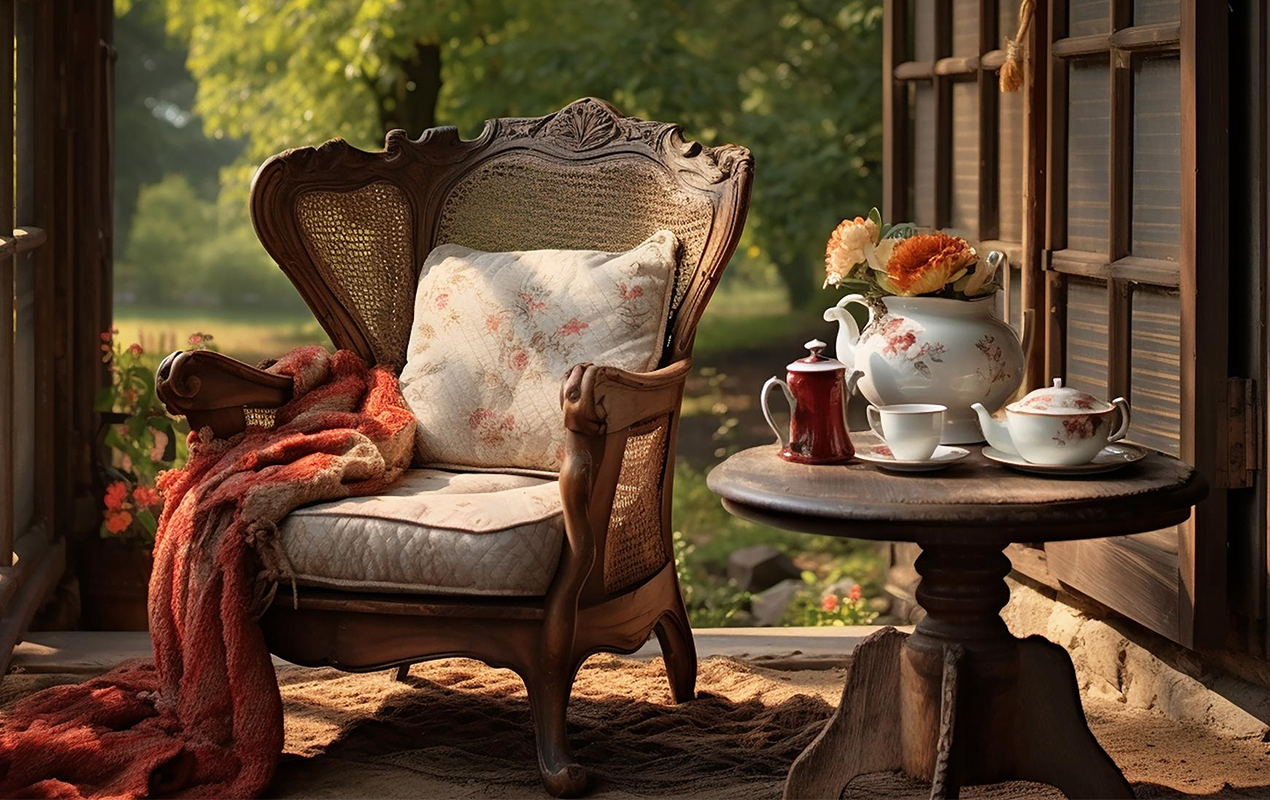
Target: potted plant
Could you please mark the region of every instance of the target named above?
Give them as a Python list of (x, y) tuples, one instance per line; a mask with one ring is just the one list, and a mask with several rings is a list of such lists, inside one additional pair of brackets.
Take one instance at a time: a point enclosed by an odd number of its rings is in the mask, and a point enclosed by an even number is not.
[[(834, 231), (826, 245), (826, 285), (851, 292), (824, 313), (824, 320), (838, 322), (837, 359), (865, 373), (857, 385), (869, 402), (877, 406), (905, 403), (933, 403), (947, 406), (943, 444), (978, 442), (983, 439), (972, 404), (977, 402), (995, 411), (1017, 390), (1023, 379), (1024, 350), (1011, 327), (993, 315), (993, 296), (1000, 288), (995, 279), (1006, 257), (996, 250), (981, 258), (977, 249), (964, 239), (941, 232), (920, 233), (910, 222), (884, 226), (877, 208), (866, 218), (845, 219)], [(867, 321), (862, 329), (848, 308), (852, 303), (867, 308)]]
[[(122, 346), (114, 329), (101, 334), (103, 361), (109, 366), (110, 382), (98, 391), (94, 404), (102, 419), (100, 442), (106, 455), (100, 474), (102, 518), (98, 537), (87, 537), (79, 546), (77, 561), (82, 611), (81, 626), (91, 630), (144, 630), (149, 626), (146, 605), (151, 564), (151, 552), (163, 500), (155, 484), (161, 471), (182, 465), (187, 455), (185, 422), (169, 417), (155, 395), (154, 364), (139, 343)], [(195, 333), (189, 340), (192, 347), (210, 348), (212, 336)]]

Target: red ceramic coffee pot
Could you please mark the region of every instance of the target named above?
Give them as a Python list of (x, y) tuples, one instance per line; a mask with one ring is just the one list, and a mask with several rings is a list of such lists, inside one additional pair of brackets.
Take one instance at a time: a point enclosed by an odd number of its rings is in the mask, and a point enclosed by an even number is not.
[[(816, 340), (805, 343), (811, 355), (787, 365), (786, 381), (772, 376), (764, 385), (761, 394), (761, 406), (765, 419), (776, 434), (781, 447), (778, 456), (788, 461), (805, 464), (833, 464), (853, 459), (855, 451), (847, 431), (847, 410), (849, 398), (863, 372), (856, 370), (847, 378), (845, 364), (820, 354), (826, 343)], [(768, 404), (770, 389), (780, 385), (791, 408), (790, 430), (788, 440), (773, 420)]]

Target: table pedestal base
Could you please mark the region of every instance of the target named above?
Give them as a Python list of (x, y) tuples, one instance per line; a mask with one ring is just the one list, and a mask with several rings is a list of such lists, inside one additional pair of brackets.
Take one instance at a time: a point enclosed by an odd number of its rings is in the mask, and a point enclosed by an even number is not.
[(864, 773), (901, 770), (932, 783), (931, 798), (957, 797), (961, 785), (1023, 780), (1051, 784), (1071, 798), (1133, 798), (1133, 791), (1118, 768), (1091, 734), (1084, 717), (1073, 665), (1065, 650), (1039, 636), (1018, 639), (1010, 635), (998, 613), (1010, 597), (1004, 578), (1011, 566), (1000, 547), (926, 546), (916, 565), (922, 579), (916, 597), (927, 613), (911, 636), (888, 627), (856, 646), (841, 703), (823, 731), (793, 764), (785, 786), (785, 798), (838, 798), (850, 780)]

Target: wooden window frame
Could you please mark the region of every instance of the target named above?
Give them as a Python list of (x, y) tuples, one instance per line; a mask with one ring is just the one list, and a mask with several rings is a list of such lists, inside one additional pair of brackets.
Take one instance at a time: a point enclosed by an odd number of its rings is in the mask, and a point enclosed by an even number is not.
[[(1023, 308), (1044, 320), (1044, 331), (1029, 354), (1024, 389), (1065, 373), (1064, 333), (1067, 280), (1072, 277), (1100, 280), (1107, 285), (1109, 388), (1115, 394), (1131, 386), (1130, 317), (1134, 284), (1178, 290), (1182, 309), (1180, 356), (1181, 455), (1209, 480), (1213, 492), (1178, 532), (1046, 546), (1044, 553), (1016, 548), (1016, 569), (1057, 586), (1078, 591), (1187, 646), (1209, 647), (1223, 644), (1228, 620), (1226, 589), (1227, 489), (1252, 471), (1237, 466), (1227, 434), (1235, 385), (1228, 374), (1228, 277), (1224, 269), (1208, 270), (1199, 281), (1199, 231), (1205, 231), (1202, 259), (1208, 264), (1225, 264), (1229, 248), (1227, 93), (1199, 88), (1227, 85), (1229, 63), (1210, 54), (1227, 52), (1229, 22), (1225, 14), (1204, 13), (1198, 0), (1180, 0), (1179, 23), (1132, 26), (1132, 0), (1109, 0), (1110, 30), (1095, 36), (1066, 37), (1068, 0), (1039, 1), (1030, 34), (1024, 88), (1024, 217), (1021, 268)], [(988, 35), (987, 17), (995, 23), (997, 0), (980, 2), (981, 46), (978, 58), (951, 57), (946, 50), (953, 0), (934, 0), (937, 51), (933, 63), (908, 61), (909, 4), (904, 0), (885, 0), (884, 53), (884, 210), (888, 219), (905, 219), (912, 167), (909, 156), (908, 84), (928, 80), (936, 87), (936, 226), (948, 225), (947, 184), (951, 177), (950, 108), (944, 89), (959, 75), (980, 81), (982, 107), (996, 109), (995, 69), (1005, 57)], [(1138, 257), (1130, 253), (1132, 209), (1132, 66), (1136, 58), (1177, 53), (1181, 66), (1182, 153), (1181, 226), (1178, 262)], [(1110, 186), (1106, 254), (1066, 250), (1066, 199), (1067, 61), (1103, 55), (1108, 59), (1111, 85)], [(981, 150), (981, 208), (980, 225), (997, 220), (995, 143)], [(981, 139), (995, 130), (981, 124)]]
[[(70, 538), (96, 535), (100, 519), (99, 418), (94, 409), (95, 394), (106, 378), (101, 355), (101, 332), (110, 328), (113, 87), (113, 4), (105, 0), (0, 0), (0, 37), (8, 36), (14, 60), (0, 64), (0, 83), (7, 81), (16, 101), (0, 111), (0, 150), (9, 154), (0, 173), (0, 315), (18, 319), (33, 334), (31, 380), (16, 380), (16, 325), (0, 330), (0, 534), (0, 674), (5, 670), (12, 648), (65, 574)], [(16, 396), (23, 396), (31, 411), (34, 442), (31, 463), (18, 463), (14, 445)], [(15, 516), (18, 471), (31, 476), (32, 516), (29, 525), (19, 526)], [(60, 622), (75, 625), (74, 608)]]
[[(908, 106), (909, 86), (926, 83), (933, 87), (936, 136), (933, 227), (946, 228), (951, 224), (952, 142), (953, 115), (952, 88), (956, 82), (971, 81), (977, 83), (979, 169), (978, 230), (970, 233), (983, 247), (1005, 251), (1019, 270), (1006, 273), (1002, 314), (1006, 319), (1035, 317), (1035, 311), (1041, 308), (1044, 287), (1040, 258), (1043, 230), (1026, 210), (1036, 205), (1033, 198), (1040, 198), (1043, 186), (1027, 168), (1043, 141), (1023, 132), (1024, 218), (1021, 242), (1000, 239), (999, 153), (1000, 107), (996, 73), (1007, 57), (1001, 43), (1014, 32), (999, 30), (998, 0), (980, 2), (977, 55), (952, 54), (953, 0), (929, 0), (934, 10), (935, 60), (921, 61), (909, 59), (910, 0), (884, 0), (883, 83), (883, 217), (889, 221), (915, 219), (908, 200), (913, 168), (910, 150), (912, 130)], [(1036, 345), (1026, 356), (1025, 386), (1032, 386), (1043, 379), (1043, 349)], [(1033, 129), (1030, 120), (1045, 120), (1045, 104), (1036, 102), (1033, 91), (1024, 92), (1023, 121), (1025, 132)], [(1010, 281), (1020, 279), (1019, 310), (1011, 308), (1013, 293)]]

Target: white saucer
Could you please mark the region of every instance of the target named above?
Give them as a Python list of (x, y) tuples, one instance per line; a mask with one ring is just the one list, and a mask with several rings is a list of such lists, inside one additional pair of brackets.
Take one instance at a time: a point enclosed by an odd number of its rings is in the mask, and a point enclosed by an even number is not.
[(943, 469), (969, 455), (969, 451), (963, 448), (954, 446), (938, 446), (929, 460), (910, 461), (898, 460), (892, 455), (889, 446), (882, 444), (862, 446), (855, 455), (862, 461), (893, 471), (902, 472), (929, 472)]
[(1028, 462), (1019, 455), (1008, 454), (986, 445), (981, 452), (989, 460), (1029, 473), (1060, 476), (1075, 476), (1104, 473), (1116, 470), (1140, 460), (1148, 454), (1144, 448), (1135, 445), (1121, 442), (1105, 446), (1090, 463), (1076, 465), (1045, 465)]

